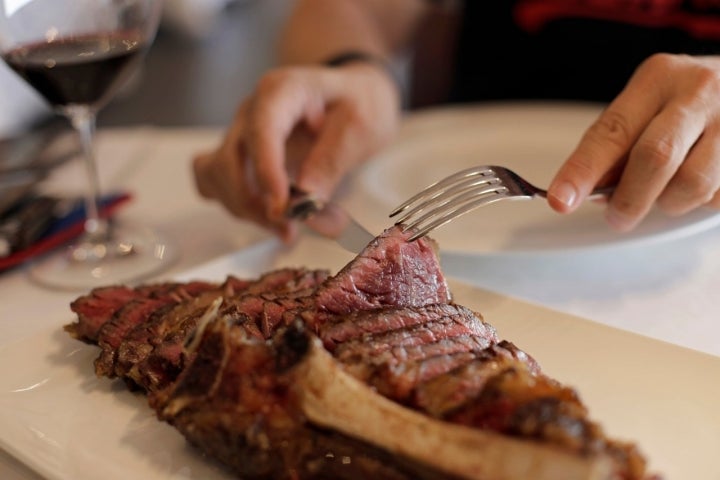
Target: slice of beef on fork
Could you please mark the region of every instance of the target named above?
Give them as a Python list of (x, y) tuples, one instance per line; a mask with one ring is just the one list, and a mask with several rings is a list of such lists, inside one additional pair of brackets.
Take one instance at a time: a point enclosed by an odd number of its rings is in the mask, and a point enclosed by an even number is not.
[(317, 332), (321, 324), (334, 316), (343, 315), (356, 311), (371, 310), (384, 307), (420, 306), (435, 303), (449, 303), (452, 299), (449, 287), (441, 269), (437, 246), (434, 241), (426, 237), (409, 242), (410, 233), (405, 233), (399, 227), (395, 226), (386, 230), (372, 241), (365, 249), (334, 276), (330, 278), (319, 287), (314, 298), (314, 311), (302, 314), (303, 319), (311, 328)]

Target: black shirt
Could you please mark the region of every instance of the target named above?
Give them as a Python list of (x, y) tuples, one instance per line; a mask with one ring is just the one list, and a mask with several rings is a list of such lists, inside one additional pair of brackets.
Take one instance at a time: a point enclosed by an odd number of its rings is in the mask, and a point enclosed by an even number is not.
[(635, 69), (644, 59), (657, 52), (697, 54), (720, 54), (720, 1), (712, 0), (681, 1), (668, 0), (465, 0), (450, 101), (464, 101), (512, 99), (568, 99), (608, 101), (619, 93)]

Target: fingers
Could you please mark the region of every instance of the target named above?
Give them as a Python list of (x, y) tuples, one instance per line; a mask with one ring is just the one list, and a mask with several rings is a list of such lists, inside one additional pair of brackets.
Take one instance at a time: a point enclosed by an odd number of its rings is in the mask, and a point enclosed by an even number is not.
[(716, 208), (720, 208), (720, 196), (718, 192), (720, 188), (720, 131), (706, 130), (690, 151), (688, 155), (657, 200), (658, 208), (671, 215), (681, 215), (701, 206), (706, 205)]
[(220, 146), (214, 151), (197, 155), (193, 161), (194, 176), (199, 193), (205, 198), (218, 200), (235, 215), (244, 218), (251, 214), (246, 205), (252, 193), (246, 186), (246, 179), (244, 163), (244, 153), (241, 140), (244, 127), (244, 112), (247, 107), (243, 105), (239, 109), (234, 123), (227, 133)]
[(265, 215), (261, 195), (248, 162), (244, 145), (245, 125), (247, 120), (248, 104), (243, 104), (238, 110), (235, 121), (228, 131), (221, 145), (214, 151), (196, 155), (192, 163), (196, 187), (201, 196), (218, 201), (231, 213), (236, 217), (249, 220), (273, 231), (284, 239), (290, 238), (294, 232), (285, 219), (278, 221), (268, 219)]
[[(653, 205), (666, 188), (673, 189), (671, 181), (680, 167), (686, 159), (688, 153), (703, 131), (705, 120), (701, 115), (676, 105), (669, 105), (654, 117), (631, 150), (630, 155), (619, 182), (610, 200), (606, 213), (606, 219), (611, 226), (621, 231), (627, 231), (635, 227), (650, 210)], [(691, 165), (685, 165), (686, 172)]]
[(338, 184), (346, 173), (364, 157), (365, 149), (362, 144), (362, 136), (358, 118), (351, 105), (345, 104), (339, 104), (332, 107), (327, 114), (326, 126), (322, 129), (315, 144), (302, 164), (298, 174), (298, 185), (302, 190), (312, 192), (321, 199), (329, 199)]
[(720, 83), (720, 65), (701, 58), (657, 54), (641, 66), (623, 91), (587, 131), (576, 148), (557, 173), (549, 189), (548, 201), (556, 211), (572, 212), (594, 187), (610, 182), (618, 184), (607, 205), (606, 218), (610, 225), (621, 232), (632, 229), (643, 219), (655, 204), (669, 214), (682, 214), (701, 205), (715, 205), (720, 184), (720, 124), (713, 97)]
[[(246, 144), (249, 160), (253, 167), (258, 188), (262, 193), (265, 216), (276, 221), (283, 217), (288, 198), (290, 182), (286, 164), (285, 145), (296, 126), (303, 123), (315, 129), (322, 122), (323, 112), (326, 103), (333, 100), (334, 93), (329, 91), (326, 84), (311, 85), (303, 81), (301, 73), (275, 72), (264, 77), (261, 81), (251, 106), (251, 120), (246, 138)], [(322, 76), (315, 76), (316, 81), (322, 81)]]
[(720, 210), (720, 190), (717, 190), (712, 199), (706, 204), (706, 206), (717, 210)]
[(274, 232), (284, 239), (289, 239), (292, 235), (293, 230), (287, 222), (277, 222), (269, 221), (263, 213), (263, 206), (257, 195), (253, 195), (246, 186), (247, 182), (240, 173), (243, 164), (238, 163), (238, 168), (232, 168), (220, 167), (218, 160), (227, 158), (215, 152), (211, 152), (197, 155), (193, 161), (193, 166), (197, 189), (201, 196), (210, 199), (218, 200), (232, 214), (237, 217), (252, 221)]
[(312, 129), (323, 123), (323, 95), (305, 86), (302, 73), (282, 71), (266, 75), (259, 84), (256, 91), (240, 108), (220, 147), (213, 152), (199, 155), (194, 159), (193, 166), (198, 190), (204, 197), (217, 200), (237, 217), (250, 220), (278, 232), (286, 239), (292, 237), (294, 229), (284, 216), (290, 182), (286, 162), (286, 144), (295, 126), (305, 123)]
[(283, 232), (286, 238), (292, 237), (293, 230), (284, 215), (291, 181), (297, 182), (299, 187), (328, 200), (336, 186), (347, 171), (390, 138), (396, 127), (400, 113), (397, 89), (384, 72), (374, 67), (357, 65), (334, 69), (318, 67), (276, 69), (262, 77), (256, 90), (243, 105), (221, 146), (215, 152), (196, 156), (194, 166), (198, 190), (205, 197), (218, 200), (237, 216)]
[(548, 190), (548, 200), (552, 208), (563, 213), (573, 211), (601, 180), (609, 176), (617, 168), (617, 164), (625, 160), (632, 146), (641, 135), (646, 125), (659, 109), (657, 100), (643, 95), (636, 97), (633, 90), (626, 89), (607, 108), (586, 131), (575, 149), (556, 174)]
[[(376, 67), (360, 64), (349, 67), (354, 71), (353, 81), (357, 83), (349, 85), (349, 91), (362, 91), (362, 97), (354, 100), (340, 95), (336, 101), (327, 105), (321, 127), (316, 142), (303, 162), (298, 173), (297, 182), (301, 189), (312, 192), (323, 199), (329, 199), (339, 183), (348, 172), (388, 142), (392, 137), (397, 127), (400, 112), (398, 94), (394, 83), (388, 81), (387, 74)], [(343, 77), (329, 75), (328, 82), (344, 81)]]

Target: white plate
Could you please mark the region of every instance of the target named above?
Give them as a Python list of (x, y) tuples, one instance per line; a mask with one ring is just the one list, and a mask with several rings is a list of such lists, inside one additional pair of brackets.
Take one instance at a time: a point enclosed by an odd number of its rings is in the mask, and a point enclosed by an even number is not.
[[(547, 186), (563, 161), (572, 151), (585, 129), (601, 111), (598, 105), (569, 103), (551, 104), (542, 103), (524, 104), (511, 103), (432, 110), (410, 115), (402, 128), (399, 138), (362, 168), (353, 179), (341, 201), (358, 220), (374, 231), (379, 232), (391, 222), (387, 216), (392, 209), (428, 185), (464, 168), (488, 164), (505, 165), (538, 186)], [(655, 210), (634, 232), (622, 234), (611, 230), (603, 220), (603, 206), (589, 201), (572, 215), (558, 215), (541, 200), (529, 201), (501, 202), (476, 210), (436, 230), (433, 234), (444, 250), (471, 254), (536, 253), (616, 246), (620, 244), (668, 240), (696, 233), (720, 224), (720, 215), (713, 211), (698, 210), (679, 218), (670, 218)]]
[[(665, 473), (667, 479), (719, 480), (720, 464), (715, 460), (720, 447), (720, 382), (720, 359), (649, 339), (454, 282), (452, 286), (457, 301), (479, 311), (497, 328), (500, 334), (535, 356), (547, 373), (578, 389), (594, 416), (615, 437), (635, 440), (649, 458), (654, 471)], [(130, 393), (121, 382), (95, 378), (92, 364), (99, 350), (71, 339), (60, 327), (73, 320), (71, 313), (58, 313), (57, 327), (0, 349), (0, 447), (50, 480), (84, 480), (136, 478), (146, 480), (188, 479), (209, 480), (230, 479), (229, 474), (187, 446), (180, 434), (168, 425), (157, 421), (142, 395)], [(255, 275), (268, 269), (301, 263), (322, 268), (344, 262), (344, 254), (319, 239), (307, 239), (291, 253), (271, 242), (222, 258), (183, 276), (219, 280), (231, 272), (243, 276)]]

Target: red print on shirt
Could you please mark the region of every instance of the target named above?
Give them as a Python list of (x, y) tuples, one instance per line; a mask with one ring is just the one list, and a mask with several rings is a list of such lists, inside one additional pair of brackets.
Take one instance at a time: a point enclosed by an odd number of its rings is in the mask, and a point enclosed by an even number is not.
[(520, 27), (530, 32), (536, 32), (544, 27), (550, 21), (559, 19), (578, 18), (604, 20), (641, 26), (659, 28), (678, 28), (697, 38), (711, 40), (720, 40), (720, 0), (565, 0), (519, 0), (514, 10), (515, 20)]

